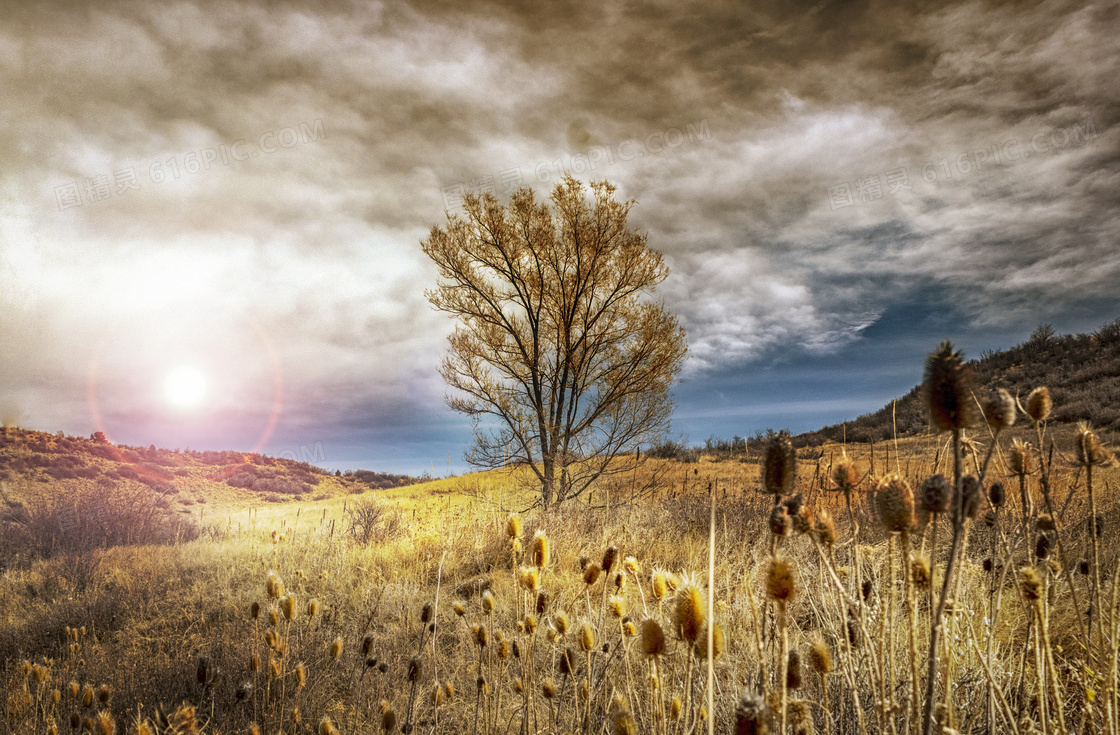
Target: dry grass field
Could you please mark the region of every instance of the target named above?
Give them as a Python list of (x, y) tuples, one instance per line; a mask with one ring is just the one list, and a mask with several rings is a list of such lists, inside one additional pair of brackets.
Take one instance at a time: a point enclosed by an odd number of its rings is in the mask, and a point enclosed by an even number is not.
[[(950, 433), (845, 448), (835, 444), (800, 450), (794, 479), (777, 443), (765, 474), (758, 453), (719, 462), (648, 461), (642, 470), (548, 512), (531, 509), (534, 489), (520, 470), (484, 473), (365, 493), (327, 485), (312, 499), (268, 504), (245, 494), (200, 491), (196, 502), (166, 508), (200, 530), (150, 543), (95, 544), (11, 563), (0, 577), (0, 733), (665, 733), (868, 733), (920, 733), (931, 670), (935, 733), (1120, 732), (1119, 623), (1117, 469), (1071, 426), (1053, 432), (1021, 415), (1016, 425), (997, 434), (980, 425), (963, 441), (963, 473), (984, 478), (962, 496), (962, 546), (943, 604), (940, 598), (954, 535), (948, 490), (926, 479), (954, 475)], [(10, 496), (6, 532), (32, 522), (12, 512)], [(941, 621), (935, 664), (930, 667), (930, 632)], [(5, 493), (16, 496), (24, 485), (13, 479)]]

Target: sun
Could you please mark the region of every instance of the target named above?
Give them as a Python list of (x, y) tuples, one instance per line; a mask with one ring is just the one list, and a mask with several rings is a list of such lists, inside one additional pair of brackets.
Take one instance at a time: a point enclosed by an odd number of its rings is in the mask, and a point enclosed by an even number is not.
[(201, 371), (191, 365), (182, 365), (169, 372), (164, 380), (163, 386), (165, 395), (170, 403), (180, 408), (193, 408), (198, 406), (206, 396), (207, 388), (207, 380)]

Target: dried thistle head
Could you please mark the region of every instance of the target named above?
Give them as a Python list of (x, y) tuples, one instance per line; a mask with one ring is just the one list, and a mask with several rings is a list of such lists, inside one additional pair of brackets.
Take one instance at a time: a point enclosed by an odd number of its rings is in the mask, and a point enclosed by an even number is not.
[(571, 622), (570, 618), (566, 612), (560, 609), (553, 618), (553, 626), (561, 635), (565, 635), (571, 627)]
[(917, 589), (927, 589), (931, 582), (931, 574), (930, 563), (927, 557), (923, 556), (913, 556), (910, 561), (910, 568), (911, 580)]
[(396, 726), (396, 716), (395, 711), (390, 703), (386, 700), (382, 699), (379, 704), (380, 714), (380, 722), (382, 730), (387, 733), (392, 731)]
[(1098, 436), (1087, 423), (1082, 422), (1078, 424), (1075, 445), (1076, 458), (1079, 465), (1086, 467), (1101, 465), (1110, 465), (1115, 463), (1115, 459), (1112, 453), (1103, 446)]
[(854, 463), (848, 456), (844, 450), (839, 459), (833, 467), (832, 478), (836, 490), (847, 492), (851, 492), (855, 490), (859, 482), (859, 475)]
[(589, 621), (583, 621), (579, 628), (578, 635), (581, 648), (586, 652), (593, 650), (595, 646), (596, 638), (596, 633), (594, 628)]
[(896, 474), (891, 474), (881, 479), (876, 492), (876, 502), (881, 522), (885, 531), (889, 533), (907, 533), (915, 526), (914, 505), (913, 493), (908, 483), (903, 478)]
[(655, 618), (647, 618), (642, 621), (640, 629), (641, 637), (641, 649), (644, 654), (648, 656), (653, 656), (658, 655), (664, 652), (666, 645), (665, 635), (661, 625)]
[(530, 553), (533, 564), (539, 569), (543, 569), (549, 566), (550, 560), (550, 542), (548, 537), (543, 530), (538, 530), (533, 536), (530, 547)]
[(973, 399), (972, 376), (964, 363), (963, 354), (953, 348), (952, 343), (946, 340), (926, 359), (923, 387), (924, 395), (933, 425), (940, 431), (957, 430), (970, 427), (976, 423), (976, 412)]
[(698, 583), (689, 580), (678, 589), (675, 602), (673, 625), (678, 638), (689, 643), (694, 643), (700, 634), (706, 620), (707, 615), (706, 602), (702, 591)]
[(735, 712), (735, 735), (770, 735), (774, 719), (773, 714), (763, 698), (756, 694), (745, 694), (738, 702)]
[(1043, 594), (1043, 579), (1034, 567), (1023, 567), (1020, 571), (1020, 583), (1025, 599), (1031, 602), (1035, 602), (1041, 599)]
[(512, 539), (520, 538), (523, 532), (521, 517), (516, 513), (512, 513), (507, 517), (505, 530), (508, 537)]
[(779, 504), (773, 507), (769, 519), (769, 527), (771, 531), (775, 536), (784, 537), (789, 536), (792, 531), (792, 520), (789, 515), (785, 505)]
[(584, 569), (582, 575), (583, 582), (588, 586), (594, 585), (598, 579), (601, 571), (599, 566), (592, 562), (587, 565)]
[(1040, 423), (1046, 420), (1049, 416), (1053, 407), (1053, 401), (1048, 387), (1040, 386), (1031, 391), (1027, 398), (1024, 411), (1033, 422)]
[(1033, 473), (1032, 447), (1030, 444), (1016, 438), (1012, 443), (1009, 458), (1009, 463), (1011, 471), (1016, 475), (1021, 477)]
[(1006, 502), (1006, 492), (1002, 483), (997, 481), (993, 483), (989, 488), (989, 500), (993, 508), (998, 509), (1002, 508)]
[(604, 573), (610, 573), (612, 570), (619, 553), (617, 546), (612, 545), (607, 548), (602, 558), (601, 569)]
[(964, 516), (970, 519), (976, 519), (980, 508), (982, 495), (979, 478), (976, 475), (970, 474), (961, 478), (961, 487), (962, 495), (961, 508)]
[(796, 452), (788, 435), (782, 433), (771, 438), (767, 445), (762, 466), (762, 487), (765, 492), (778, 496), (786, 494), (792, 491), (796, 481), (797, 463)]
[(943, 474), (935, 474), (926, 479), (921, 486), (921, 495), (922, 507), (927, 513), (936, 514), (945, 512), (948, 508), (951, 500), (952, 490), (949, 482)]
[(1001, 388), (984, 403), (984, 416), (987, 424), (996, 433), (1014, 425), (1017, 415), (1015, 400), (1006, 389)]
[(769, 598), (782, 603), (788, 603), (794, 599), (798, 591), (796, 576), (793, 566), (785, 558), (776, 558), (771, 561), (767, 569), (766, 582), (766, 590)]
[[(722, 656), (726, 649), (726, 637), (723, 627), (718, 623), (714, 623), (710, 628), (712, 642), (713, 660), (718, 660)], [(700, 660), (707, 661), (709, 627), (705, 626), (700, 635), (694, 643), (692, 647), (694, 655)]]
[(809, 646), (808, 653), (808, 658), (809, 664), (812, 670), (819, 675), (823, 676), (832, 672), (833, 668), (833, 661), (831, 651), (827, 643), (818, 635), (812, 639)]
[(818, 540), (826, 549), (833, 547), (837, 540), (838, 536), (836, 527), (831, 515), (826, 508), (820, 508), (817, 513), (814, 531)]

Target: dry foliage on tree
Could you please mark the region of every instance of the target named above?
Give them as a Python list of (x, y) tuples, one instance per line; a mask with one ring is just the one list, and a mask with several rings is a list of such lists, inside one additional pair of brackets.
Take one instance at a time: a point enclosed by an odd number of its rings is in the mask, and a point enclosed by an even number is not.
[(467, 458), (475, 466), (492, 467), (521, 462), (532, 467), (541, 485), (541, 503), (546, 506), (580, 495), (601, 476), (633, 467), (619, 455), (665, 435), (673, 403), (669, 390), (687, 354), (684, 331), (672, 313), (646, 297), (669, 273), (660, 255), (647, 247), (645, 236), (626, 227), (632, 201), (618, 202), (608, 182), (591, 183), (589, 201), (583, 184), (569, 177), (554, 188), (550, 204), (536, 200), (531, 189), (519, 189), (505, 207), (490, 195), (466, 198), (465, 215), (451, 215), (446, 227), (434, 227), (421, 247), (439, 267), (439, 287), (426, 294), (433, 305), (459, 321), (439, 371), (455, 393), (447, 399), (450, 406), (474, 419), (475, 439)]

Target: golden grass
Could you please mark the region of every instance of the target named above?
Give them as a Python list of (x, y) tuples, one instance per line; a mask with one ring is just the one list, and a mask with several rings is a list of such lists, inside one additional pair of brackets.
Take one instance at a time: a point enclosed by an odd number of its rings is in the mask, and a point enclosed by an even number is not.
[[(871, 487), (893, 472), (917, 491), (926, 476), (953, 470), (944, 437), (928, 436), (868, 447), (847, 447), (860, 481), (849, 508), (844, 493), (827, 491), (842, 449), (836, 445), (801, 453), (797, 484), (804, 510), (789, 507), (795, 519), (827, 510), (837, 526), (834, 546), (815, 522), (777, 538), (770, 529), (772, 499), (761, 493), (759, 460), (684, 464), (651, 461), (641, 472), (558, 509), (522, 513), (518, 545), (508, 536), (508, 511), (526, 509), (534, 500), (524, 470), (481, 473), (384, 491), (274, 504), (217, 489), (197, 515), (210, 530), (191, 543), (91, 551), (98, 558), (84, 590), (74, 585), (76, 558), (54, 558), (3, 571), (0, 581), (0, 648), (12, 658), (1, 674), (0, 732), (69, 732), (71, 720), (118, 732), (191, 732), (384, 732), (469, 733), (653, 732), (746, 732), (764, 722), (774, 732), (870, 733), (920, 733), (917, 678), (923, 676), (934, 589), (941, 589), (950, 535), (945, 519), (900, 537), (881, 530)], [(1034, 558), (1043, 499), (1032, 479), (1033, 514), (1022, 519), (1018, 483), (1007, 467), (1012, 436), (1035, 441), (1028, 427), (1018, 427), (1000, 438), (990, 479), (1005, 482), (1007, 499), (989, 528), (985, 500), (972, 527), (944, 626), (934, 712), (945, 726), (960, 732), (1119, 731), (1115, 662), (1120, 633), (1117, 605), (1117, 469), (1094, 468), (1095, 503), (1106, 530), (1095, 547), (1085, 521), (1092, 514), (1071, 432), (1058, 435), (1051, 483), (1064, 564)], [(354, 543), (345, 532), (351, 508), (374, 498), (400, 513), (399, 529), (369, 546)], [(714, 709), (708, 711), (706, 631), (721, 630), (713, 659)], [(707, 608), (710, 504), (715, 502), (713, 608)], [(629, 492), (660, 471), (658, 492), (630, 503)], [(1082, 609), (1096, 596), (1092, 629), (1074, 604), (1070, 581)], [(979, 431), (977, 459), (966, 457), (966, 468), (981, 463), (990, 438)], [(933, 557), (929, 583), (906, 572)], [(585, 568), (609, 561), (610, 570), (585, 583)], [(270, 573), (284, 584), (283, 594), (271, 597), (265, 585)], [(548, 538), (548, 554), (532, 553), (538, 530)], [(793, 576), (766, 578), (775, 563)]]

